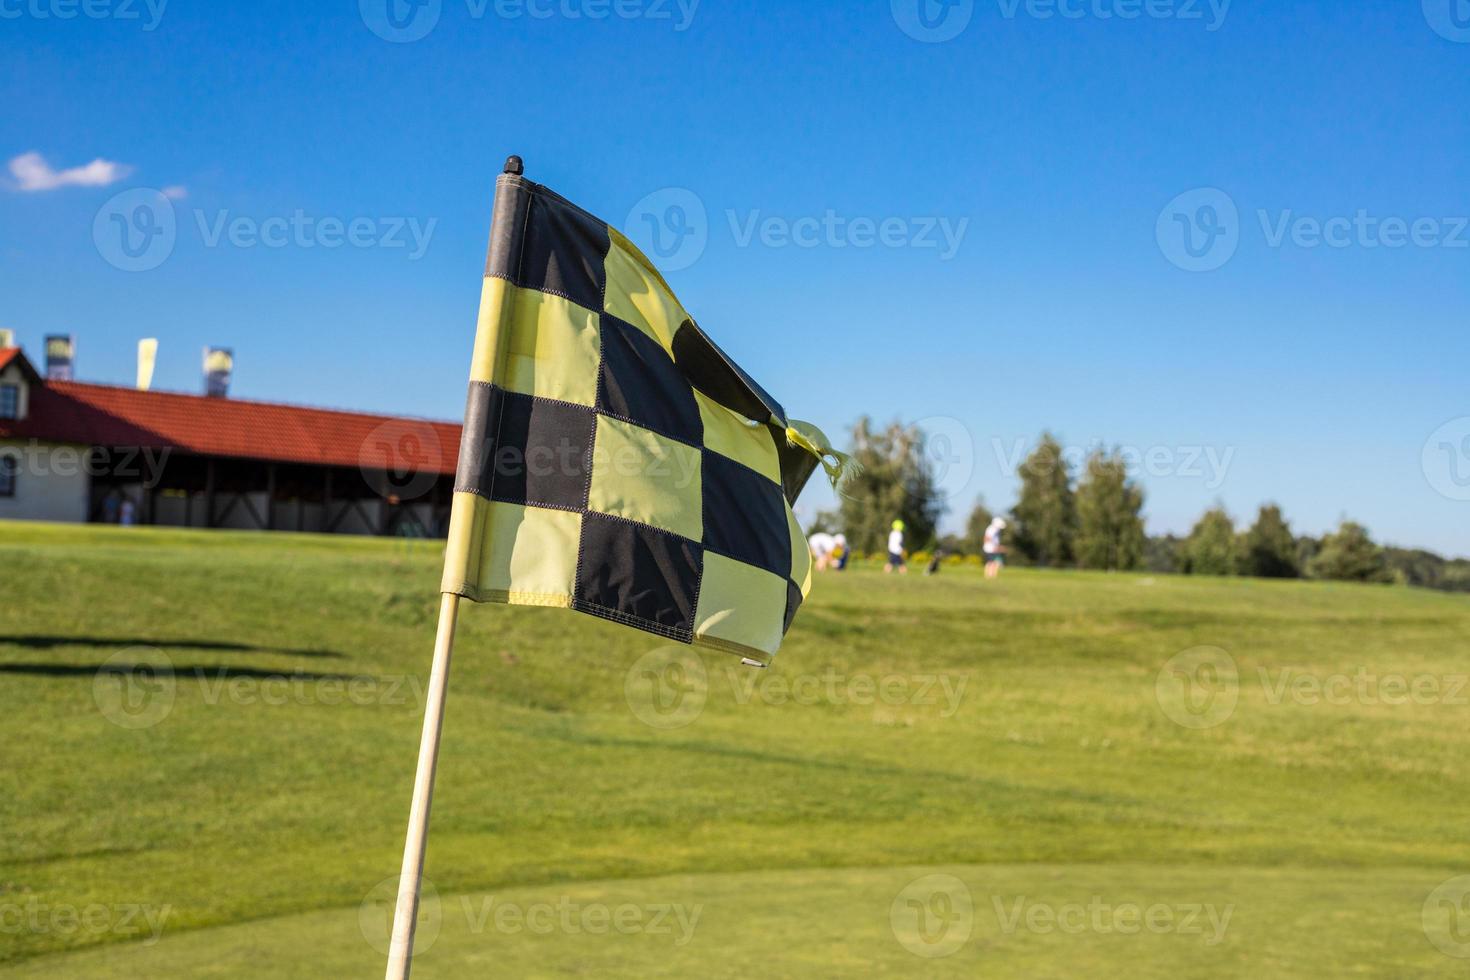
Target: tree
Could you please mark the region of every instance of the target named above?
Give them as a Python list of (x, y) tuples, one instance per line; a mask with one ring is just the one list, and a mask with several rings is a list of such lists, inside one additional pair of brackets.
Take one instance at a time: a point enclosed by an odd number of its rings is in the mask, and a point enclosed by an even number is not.
[(1175, 574), (1181, 572), (1183, 540), (1172, 534), (1159, 537), (1149, 537), (1145, 550), (1144, 566), (1148, 571), (1161, 574)]
[(1183, 552), (1184, 571), (1188, 574), (1203, 575), (1230, 575), (1236, 572), (1236, 537), (1233, 521), (1223, 507), (1216, 507), (1205, 513), (1197, 523), (1184, 543)]
[(976, 502), (967, 520), (965, 532), (963, 538), (963, 550), (965, 554), (979, 554), (983, 551), (984, 535), (992, 520), (994, 515), (985, 504), (983, 498), (979, 498)]
[(1143, 558), (1146, 540), (1141, 513), (1144, 501), (1143, 491), (1129, 477), (1126, 463), (1121, 454), (1096, 451), (1090, 455), (1075, 501), (1077, 524), (1074, 551), (1079, 564), (1083, 568), (1113, 570), (1130, 570), (1138, 567)]
[(894, 422), (879, 432), (865, 415), (852, 427), (852, 456), (862, 469), (843, 489), (840, 507), (842, 526), (852, 548), (866, 553), (884, 552), (889, 529), (895, 518), (905, 521), (906, 541), (910, 549), (926, 547), (932, 542), (939, 519), (945, 508), (930, 459), (923, 452), (923, 433), (918, 428)]
[(1338, 530), (1324, 537), (1320, 551), (1311, 561), (1309, 572), (1312, 578), (1342, 581), (1371, 582), (1387, 582), (1392, 580), (1383, 550), (1372, 541), (1366, 529), (1361, 525), (1351, 521), (1343, 521)]
[(1016, 521), (1014, 549), (1022, 559), (1043, 566), (1065, 565), (1071, 561), (1076, 530), (1076, 513), (1071, 471), (1059, 442), (1049, 432), (1043, 434), (1038, 445), (1017, 470), (1021, 479), (1020, 497), (1013, 511)]
[(1244, 537), (1241, 559), (1244, 574), (1266, 578), (1299, 578), (1298, 545), (1279, 507), (1273, 504), (1261, 506), (1255, 523)]

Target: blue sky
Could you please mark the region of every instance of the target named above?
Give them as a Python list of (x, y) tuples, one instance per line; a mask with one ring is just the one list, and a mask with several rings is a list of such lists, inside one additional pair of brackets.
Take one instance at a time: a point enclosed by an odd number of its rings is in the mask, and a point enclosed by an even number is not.
[[(1247, 518), (1262, 500), (1279, 500), (1299, 531), (1318, 533), (1350, 515), (1386, 541), (1470, 555), (1470, 329), (1470, 188), (1463, 176), (1470, 139), (1470, 1), (1238, 4), (1215, 0), (922, 0), (734, 3), (718, 0), (400, 0), (395, 29), (382, 0), (232, 4), (177, 0), (0, 0), (0, 44), (10, 97), (0, 128), (0, 319), (34, 352), (46, 332), (76, 333), (81, 378), (128, 383), (138, 337), (161, 339), (157, 386), (196, 391), (203, 345), (234, 347), (236, 396), (453, 418), (461, 411), (494, 180), (508, 152), (525, 156), (529, 174), (646, 242), (700, 323), (797, 415), (839, 431), (860, 414), (920, 421), (951, 436), (952, 525), (981, 493), (993, 507), (1014, 499), (1013, 455), (1048, 427), (1079, 453), (1098, 440), (1137, 451), (1151, 531), (1183, 531), (1214, 501)], [(135, 216), (139, 200), (174, 217), (170, 248), (132, 260), (118, 250), (112, 215)], [(803, 501), (807, 517), (827, 500), (815, 489)]]

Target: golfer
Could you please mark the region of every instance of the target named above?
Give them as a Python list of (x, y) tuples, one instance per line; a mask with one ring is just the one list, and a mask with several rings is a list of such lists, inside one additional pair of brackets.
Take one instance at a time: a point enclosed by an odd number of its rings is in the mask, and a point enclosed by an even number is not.
[(1006, 520), (996, 516), (988, 526), (984, 534), (982, 547), (984, 552), (985, 576), (988, 580), (998, 578), (1005, 563), (1005, 556), (1008, 550), (1002, 543), (1002, 535), (1007, 526)]
[(905, 526), (903, 520), (894, 520), (888, 540), (888, 558), (884, 568), (885, 573), (892, 573), (895, 568), (902, 574), (906, 574), (908, 570), (905, 559), (904, 550), (904, 530)]
[(815, 566), (818, 571), (826, 571), (834, 561), (834, 554), (838, 547), (837, 538), (830, 534), (820, 532), (811, 535), (808, 540), (809, 547), (815, 561)]

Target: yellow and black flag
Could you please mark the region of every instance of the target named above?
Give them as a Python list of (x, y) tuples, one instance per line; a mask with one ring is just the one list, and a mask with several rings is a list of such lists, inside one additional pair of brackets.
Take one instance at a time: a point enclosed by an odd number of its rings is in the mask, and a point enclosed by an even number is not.
[(571, 608), (681, 642), (716, 648), (765, 663), (775, 654), (811, 584), (811, 556), (791, 506), (819, 464), (835, 482), (848, 462), (815, 427), (796, 421), (697, 326), (649, 260), (621, 233), (553, 192), (522, 177), (514, 157), (497, 188), (442, 590), (474, 601)]

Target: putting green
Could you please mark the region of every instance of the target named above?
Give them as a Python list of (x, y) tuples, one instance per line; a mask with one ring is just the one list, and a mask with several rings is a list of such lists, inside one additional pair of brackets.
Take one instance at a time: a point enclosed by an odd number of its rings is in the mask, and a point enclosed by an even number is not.
[[(1175, 869), (1149, 866), (967, 865), (677, 876), (452, 896), (429, 893), (420, 917), (421, 942), (414, 977), (825, 977), (864, 975), (1059, 977), (1363, 976), (1460, 975), (1466, 962), (1441, 955), (1420, 928), (1424, 898), (1446, 875), (1418, 870)], [(257, 977), (302, 978), (376, 976), (383, 967), (391, 895), (380, 887), (360, 906), (169, 935), (152, 945), (139, 943), (48, 957), (0, 973), (5, 978)]]

